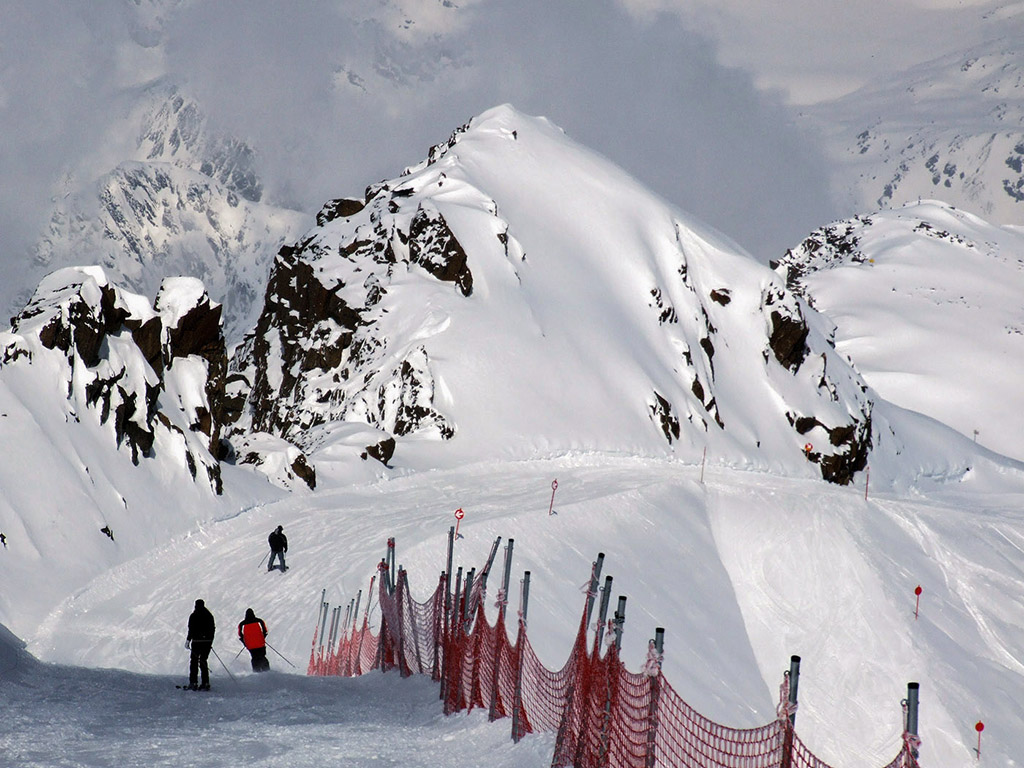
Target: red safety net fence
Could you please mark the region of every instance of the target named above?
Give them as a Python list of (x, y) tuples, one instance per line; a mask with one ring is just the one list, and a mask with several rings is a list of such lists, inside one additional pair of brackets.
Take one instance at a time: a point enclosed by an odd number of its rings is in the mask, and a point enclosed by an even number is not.
[[(432, 594), (422, 603), (411, 598), (406, 571), (399, 569), (395, 580), (389, 579), (384, 561), (376, 578), (380, 621), (376, 634), (370, 627), (371, 605), (367, 606), (360, 625), (356, 616), (347, 617), (335, 644), (333, 625), (329, 645), (317, 640), (326, 630), (326, 622), (318, 618), (308, 674), (354, 676), (373, 670), (398, 670), (402, 675), (425, 674), (440, 682), (445, 714), (486, 708), (491, 720), (511, 717), (513, 741), (535, 731), (557, 734), (552, 766), (592, 768), (830, 768), (802, 743), (792, 727), (796, 704), (789, 701), (788, 671), (783, 677), (776, 719), (760, 727), (740, 730), (715, 723), (690, 707), (666, 680), (652, 640), (643, 670), (630, 673), (620, 660), (617, 642), (609, 642), (602, 655), (603, 622), (590, 627), (594, 579), (569, 657), (560, 670), (547, 669), (531, 647), (522, 608), (516, 622), (516, 640), (510, 642), (506, 625), (507, 600), (503, 590), (498, 591), (496, 622), (487, 622), (485, 587), (490, 561), (467, 591), (458, 581), (451, 596), (444, 573)], [(901, 750), (885, 768), (917, 768), (918, 737), (906, 731), (906, 707), (904, 703), (904, 736)], [(614, 624), (608, 621), (608, 638), (613, 638)]]

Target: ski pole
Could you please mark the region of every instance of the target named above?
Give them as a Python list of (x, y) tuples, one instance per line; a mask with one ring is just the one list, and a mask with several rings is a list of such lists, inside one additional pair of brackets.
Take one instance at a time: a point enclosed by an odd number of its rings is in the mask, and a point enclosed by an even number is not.
[(271, 648), (274, 652), (288, 663), (295, 669), (295, 665), (291, 662), (272, 646), (268, 643), (266, 643), (267, 647)]
[(268, 550), (268, 553), (264, 555), (260, 562), (259, 566), (258, 564), (258, 569), (262, 567), (263, 564), (266, 560), (270, 553)]
[(239, 651), (234, 658), (237, 660), (243, 651), (247, 649), (245, 647), (243, 644), (243, 646)]
[(232, 680), (237, 683), (237, 681), (222, 660), (216, 650), (211, 647), (211, 650), (215, 656), (227, 673)]

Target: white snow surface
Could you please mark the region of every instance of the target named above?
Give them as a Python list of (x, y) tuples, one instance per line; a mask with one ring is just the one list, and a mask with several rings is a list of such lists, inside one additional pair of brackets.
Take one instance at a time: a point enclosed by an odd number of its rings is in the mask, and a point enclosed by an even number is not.
[(856, 254), (818, 267), (812, 259), (812, 271), (800, 281), (816, 307), (835, 323), (836, 350), (852, 359), (862, 376), (881, 396), (898, 405), (932, 416), (986, 447), (1024, 461), (1024, 395), (1020, 389), (1024, 372), (1024, 236), (1019, 229), (996, 226), (971, 214), (937, 201), (925, 201), (874, 213), (851, 222)]
[[(623, 651), (628, 667), (639, 670), (655, 626), (666, 628), (665, 673), (675, 689), (700, 712), (728, 726), (751, 727), (774, 719), (779, 685), (792, 653), (803, 658), (797, 731), (813, 753), (837, 768), (884, 765), (899, 751), (906, 683), (920, 681), (923, 766), (974, 766), (975, 721), (985, 721), (983, 756), (988, 765), (1016, 766), (1024, 753), (1024, 464), (985, 448), (935, 419), (886, 401), (873, 389), (875, 438), (871, 469), (846, 488), (823, 483), (806, 463), (753, 447), (753, 435), (786, 449), (776, 425), (780, 410), (744, 403), (743, 361), (760, 359), (749, 338), (727, 331), (755, 327), (744, 298), (774, 276), (739, 253), (726, 239), (678, 215), (625, 235), (654, 205), (634, 181), (605, 173), (603, 159), (565, 145), (588, 183), (631, 190), (610, 198), (635, 210), (583, 206), (582, 177), (557, 172), (558, 154), (533, 157), (531, 168), (549, 167), (551, 198), (516, 197), (513, 152), (530, 152), (543, 121), (513, 136), (500, 133), (509, 111), (498, 111), (478, 140), (507, 144), (491, 165), (473, 166), (474, 183), (494, 198), (527, 262), (501, 264), (509, 280), (475, 284), (482, 297), (522, 284), (535, 314), (516, 318), (520, 359), (535, 363), (554, 351), (586, 361), (587, 403), (536, 369), (537, 387), (500, 393), (476, 386), (474, 371), (510, 365), (504, 346), (471, 358), (445, 332), (454, 301), (436, 304), (434, 333), (461, 371), (441, 386), (459, 406), (466, 450), (446, 451), (438, 440), (425, 440), (390, 469), (364, 462), (359, 480), (331, 440), (316, 455), (317, 491), (286, 493), (245, 468), (224, 467), (224, 496), (191, 481), (184, 466), (144, 461), (136, 468), (92, 413), (72, 413), (55, 355), (0, 366), (0, 528), (8, 539), (0, 554), (0, 621), (28, 643), (0, 633), (0, 762), (10, 766), (255, 765), (541, 766), (551, 764), (551, 735), (510, 743), (508, 721), (488, 725), (481, 713), (444, 718), (432, 684), (378, 673), (356, 681), (305, 677), (322, 589), (331, 605), (344, 605), (365, 587), (391, 535), (416, 597), (423, 600), (437, 582), (454, 509), (465, 509), (456, 563), (479, 568), (496, 536), (515, 539), (514, 574), (531, 570), (530, 641), (548, 667), (562, 666), (578, 622), (591, 562), (602, 551), (617, 594), (629, 596)], [(636, 317), (616, 318), (638, 278), (599, 235), (602, 226), (639, 252), (634, 262), (652, 273), (683, 236), (694, 279), (715, 278), (706, 289), (740, 285), (717, 327), (738, 349), (720, 353), (718, 382), (743, 418), (724, 418), (731, 434), (650, 451), (660, 436), (643, 411), (632, 421), (601, 413), (590, 423), (601, 371), (609, 392), (639, 393), (665, 368), (652, 337), (631, 339), (618, 329), (638, 327)], [(186, 621), (196, 597), (205, 599), (218, 622), (209, 695), (178, 692), (187, 670)], [(250, 606), (269, 624), (272, 673), (249, 674), (233, 630)], [(517, 417), (542, 404), (549, 414), (560, 401), (568, 404), (549, 434), (567, 434), (562, 443), (517, 433)], [(443, 212), (459, 236), (477, 231), (465, 224), (479, 198), (452, 182), (453, 204)], [(606, 274), (575, 273), (552, 254), (577, 248), (603, 253)], [(266, 572), (267, 534), (281, 524), (289, 538), (288, 572)], [(561, 215), (586, 216), (593, 240), (556, 239)], [(933, 351), (918, 344), (902, 355), (906, 370), (924, 368)], [(749, 367), (753, 400), (769, 400), (761, 368)], [(831, 328), (827, 315), (808, 314), (819, 339)], [(797, 387), (776, 372), (778, 391), (799, 398)], [(911, 325), (919, 305), (907, 300), (903, 321)], [(630, 382), (620, 381), (623, 359), (635, 364)], [(486, 444), (494, 426), (509, 450)], [(914, 587), (924, 589), (916, 619)]]

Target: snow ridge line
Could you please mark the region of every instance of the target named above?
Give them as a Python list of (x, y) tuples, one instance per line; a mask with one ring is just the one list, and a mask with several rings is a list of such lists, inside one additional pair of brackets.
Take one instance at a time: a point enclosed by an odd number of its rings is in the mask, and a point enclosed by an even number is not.
[[(445, 714), (487, 707), (490, 721), (511, 716), (513, 742), (532, 732), (557, 732), (552, 766), (653, 768), (685, 765), (700, 768), (830, 768), (800, 741), (794, 727), (796, 704), (789, 696), (789, 672), (784, 673), (776, 719), (755, 729), (729, 728), (700, 715), (677, 694), (661, 671), (661, 657), (652, 640), (646, 664), (640, 673), (629, 672), (620, 660), (617, 637), (624, 621), (624, 605), (606, 625), (609, 589), (604, 589), (600, 620), (590, 625), (602, 555), (594, 564), (585, 606), (568, 660), (559, 671), (547, 669), (533, 651), (527, 633), (526, 611), (529, 589), (529, 571), (524, 574), (515, 643), (509, 642), (505, 619), (510, 547), (506, 550), (505, 586), (499, 590), (497, 621), (490, 625), (485, 613), (486, 583), (498, 541), (478, 579), (471, 570), (463, 583), (460, 567), (453, 596), (445, 572), (428, 600), (419, 603), (410, 596), (407, 571), (400, 568), (391, 576), (393, 540), (389, 540), (389, 557), (382, 560), (367, 592), (373, 596), (375, 582), (382, 620), (376, 633), (369, 627), (370, 600), (358, 627), (358, 601), (350, 602), (344, 621), (336, 608), (327, 626), (327, 604), (323, 602), (313, 637), (308, 675), (356, 677), (372, 670), (398, 670), (403, 677), (426, 673), (439, 683)], [(919, 737), (909, 730), (905, 701), (902, 749), (884, 768), (918, 768)], [(600, 653), (604, 636), (607, 649)]]

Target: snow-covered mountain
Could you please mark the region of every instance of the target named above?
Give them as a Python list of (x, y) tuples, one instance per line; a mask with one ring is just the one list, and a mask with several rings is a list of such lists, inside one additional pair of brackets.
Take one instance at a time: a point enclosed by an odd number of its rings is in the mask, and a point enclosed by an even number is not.
[[(620, 593), (632, 596), (625, 652), (630, 668), (640, 667), (652, 626), (667, 627), (666, 673), (688, 701), (715, 720), (747, 728), (772, 719), (780, 675), (792, 653), (802, 654), (800, 736), (833, 766), (882, 765), (897, 751), (906, 681), (922, 682), (925, 764), (968, 766), (975, 718), (989, 722), (994, 760), (1021, 754), (1024, 624), (1017, 551), (1023, 539), (1024, 466), (925, 416), (889, 403), (858, 370), (865, 353), (843, 348), (843, 325), (828, 316), (811, 267), (785, 274), (761, 267), (726, 238), (667, 205), (610, 162), (567, 138), (554, 124), (504, 105), (476, 117), (404, 174), (323, 206), (314, 227), (276, 255), (259, 319), (229, 362), (215, 303), (197, 279), (165, 281), (153, 301), (119, 287), (97, 267), (62, 271), (45, 280), (4, 340), (0, 376), (0, 444), (10, 446), (0, 467), (0, 526), (8, 543), (0, 558), (0, 618), (43, 660), (167, 675), (183, 671), (182, 627), (195, 597), (204, 597), (218, 617), (220, 654), (230, 668), (233, 620), (252, 605), (269, 623), (275, 648), (302, 667), (321, 595), (338, 605), (366, 585), (387, 536), (398, 537), (401, 562), (420, 583), (437, 577), (454, 508), (465, 509), (458, 562), (478, 566), (495, 535), (517, 539), (517, 567), (534, 573), (530, 642), (552, 668), (561, 664), (578, 621), (583, 580), (597, 551), (605, 551)], [(936, 206), (921, 208), (910, 233), (897, 217), (883, 231), (953, 247), (984, 224)], [(288, 574), (267, 573), (261, 561), (268, 531), (281, 523), (291, 537)], [(971, 268), (997, 275), (1014, 246), (991, 231), (986, 255)], [(300, 708), (324, 691), (284, 682), (282, 688)], [(786, 266), (813, 263), (815, 234)], [(903, 352), (910, 371), (933, 353), (919, 346)], [(223, 765), (243, 758), (246, 747), (225, 742)], [(17, 702), (47, 710), (15, 680)], [(911, 595), (924, 583), (924, 611), (915, 619)], [(901, 321), (919, 325), (916, 304)], [(989, 337), (960, 328), (982, 347)], [(145, 727), (115, 737), (131, 742)]]
[(1024, 55), (1020, 42), (1024, 19), (1018, 12), (999, 22), (1004, 36), (965, 51), (940, 57), (863, 88), (839, 100), (805, 108), (805, 114), (826, 139), (834, 163), (834, 186), (843, 210), (868, 211), (883, 207), (896, 207), (918, 199), (937, 199), (982, 216), (995, 224), (1015, 224), (1024, 220)]
[(504, 106), (477, 117), (402, 176), (370, 187), (363, 198), (334, 200), (318, 215), (318, 226), (276, 258), (256, 333), (241, 346), (232, 364), (252, 385), (239, 431), (270, 432), (314, 454), (343, 421), (381, 429), (398, 466), (422, 463), (427, 455), (516, 457), (573, 450), (626, 450), (639, 455), (694, 456), (706, 445), (717, 454), (813, 474), (844, 484), (865, 467), (872, 436), (872, 403), (866, 387), (822, 335), (823, 321), (805, 310), (776, 275), (752, 261), (729, 241), (670, 208), (606, 160), (571, 141), (553, 124)]
[(789, 286), (836, 323), (835, 342), (839, 352), (850, 357), (873, 390), (889, 401), (937, 419), (1001, 454), (1024, 460), (1024, 414), (1020, 389), (1024, 363), (1024, 315), (1020, 306), (1024, 288), (1024, 233), (1018, 228), (999, 227), (942, 203), (927, 201), (838, 222), (818, 230), (781, 259), (778, 268)]
[(117, 165), (94, 181), (81, 183), (68, 179), (69, 194), (56, 200), (47, 230), (35, 247), (35, 273), (86, 263), (101, 265), (111, 280), (135, 292), (153, 296), (165, 277), (185, 275), (201, 279), (213, 298), (225, 307), (225, 332), (234, 341), (251, 326), (259, 312), (269, 265), (277, 250), (311, 224), (308, 216), (261, 202), (262, 184), (254, 169), (254, 151), (244, 142), (214, 131), (195, 100), (185, 97), (179, 89), (158, 83), (141, 90), (125, 119), (112, 122), (111, 130), (125, 133), (124, 147), (109, 149), (118, 159)]

